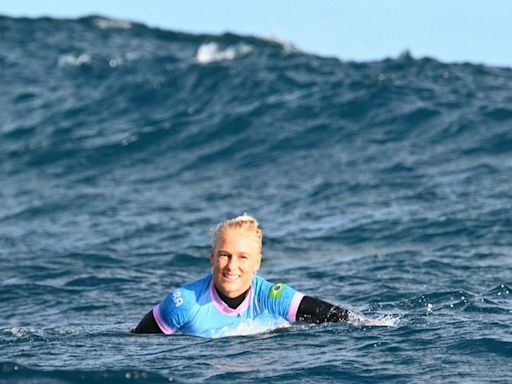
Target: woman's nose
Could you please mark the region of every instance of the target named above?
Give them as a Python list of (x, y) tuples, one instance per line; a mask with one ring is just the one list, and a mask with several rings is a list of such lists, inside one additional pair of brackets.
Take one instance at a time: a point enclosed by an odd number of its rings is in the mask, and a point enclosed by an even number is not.
[(231, 270), (236, 269), (238, 263), (235, 257), (231, 257), (228, 262), (227, 267)]

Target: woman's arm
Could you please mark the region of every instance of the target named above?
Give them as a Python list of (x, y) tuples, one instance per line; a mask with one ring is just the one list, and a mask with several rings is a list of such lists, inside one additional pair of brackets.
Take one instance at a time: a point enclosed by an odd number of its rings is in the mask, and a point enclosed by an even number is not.
[(349, 310), (328, 303), (319, 299), (308, 296), (304, 296), (300, 303), (297, 311), (296, 320), (299, 321), (311, 323), (339, 322), (348, 320), (349, 316)]
[(153, 312), (154, 311), (150, 310), (135, 328), (131, 330), (132, 333), (143, 334), (150, 334), (163, 333), (157, 323), (154, 317)]

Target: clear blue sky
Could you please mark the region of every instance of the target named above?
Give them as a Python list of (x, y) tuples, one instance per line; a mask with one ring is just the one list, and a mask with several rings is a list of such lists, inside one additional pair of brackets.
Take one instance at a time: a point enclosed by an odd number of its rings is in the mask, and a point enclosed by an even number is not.
[(371, 60), (397, 56), (405, 50), (410, 50), (415, 57), (431, 56), (445, 62), (469, 62), (512, 67), (512, 0), (295, 0), (255, 0), (181, 0), (85, 0), (81, 1), (65, 0), (20, 0), (16, 1), (0, 0), (0, 14), (12, 16), (30, 16), (75, 17), (94, 14), (142, 22), (148, 25), (172, 30), (196, 33), (204, 32), (217, 34), (227, 31), (244, 35), (271, 36), (291, 42), (300, 49), (311, 53), (332, 56), (347, 60)]

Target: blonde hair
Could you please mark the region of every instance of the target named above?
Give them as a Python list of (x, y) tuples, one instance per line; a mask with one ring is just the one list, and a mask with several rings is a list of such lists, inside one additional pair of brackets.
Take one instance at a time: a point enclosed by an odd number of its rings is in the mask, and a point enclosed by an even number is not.
[(227, 220), (218, 224), (214, 233), (213, 237), (212, 246), (212, 251), (216, 247), (218, 239), (229, 229), (242, 229), (248, 231), (253, 232), (259, 242), (260, 248), (260, 255), (262, 252), (262, 248), (263, 232), (259, 227), (259, 223), (255, 218), (245, 213), (243, 215)]

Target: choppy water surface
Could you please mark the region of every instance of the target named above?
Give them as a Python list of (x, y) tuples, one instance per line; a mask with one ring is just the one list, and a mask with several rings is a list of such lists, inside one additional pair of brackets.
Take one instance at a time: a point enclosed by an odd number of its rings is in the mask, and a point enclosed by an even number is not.
[[(249, 37), (189, 35), (95, 17), (72, 20), (0, 18), (0, 270), (0, 381), (10, 383), (240, 382), (313, 383), (324, 382), (510, 382), (512, 353), (512, 70), (468, 64), (448, 64), (407, 56), (377, 62), (357, 63), (309, 55), (282, 44)], [(246, 211), (258, 217), (265, 231), (263, 276), (360, 312), (360, 320), (347, 324), (312, 325), (298, 324), (271, 332), (217, 339), (131, 335), (127, 333), (168, 291), (207, 272), (210, 232), (217, 222)], [(378, 318), (382, 327), (368, 324)]]

